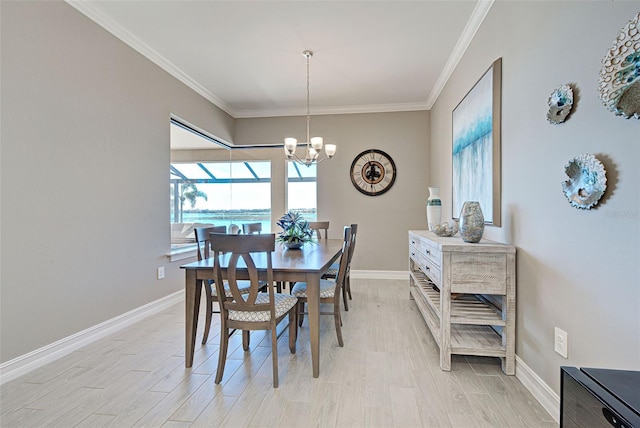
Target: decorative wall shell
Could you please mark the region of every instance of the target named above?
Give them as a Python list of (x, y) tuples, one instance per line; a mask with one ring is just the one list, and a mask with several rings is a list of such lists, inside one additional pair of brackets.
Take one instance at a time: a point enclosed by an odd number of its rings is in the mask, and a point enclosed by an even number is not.
[(611, 111), (626, 118), (634, 117), (640, 120), (640, 11), (621, 31), (602, 62), (603, 66), (600, 72), (599, 87), (599, 95), (605, 106)]
[(570, 160), (565, 166), (565, 173), (570, 178), (562, 183), (564, 193), (571, 205), (580, 209), (590, 209), (598, 203), (599, 199), (603, 196), (606, 189), (606, 172), (603, 165), (594, 155), (588, 154), (584, 154)]
[(571, 112), (573, 104), (573, 90), (568, 84), (557, 86), (550, 96), (548, 101), (549, 109), (547, 115), (547, 120), (553, 124), (558, 124), (564, 122)]

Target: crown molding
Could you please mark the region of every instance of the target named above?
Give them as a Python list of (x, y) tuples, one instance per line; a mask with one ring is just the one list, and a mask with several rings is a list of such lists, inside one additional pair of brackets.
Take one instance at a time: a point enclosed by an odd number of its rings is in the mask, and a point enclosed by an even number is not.
[(426, 102), (429, 110), (431, 109), (449, 79), (453, 73), (460, 60), (466, 51), (493, 4), (495, 0), (479, 0), (476, 5), (451, 54), (432, 90)]
[(133, 34), (118, 24), (99, 10), (89, 2), (74, 0), (65, 0), (65, 2), (89, 18), (161, 68), (199, 94), (230, 115), (234, 118), (236, 113), (228, 104), (205, 88), (164, 57)]
[[(311, 112), (313, 116), (321, 115), (344, 114), (371, 113), (394, 112), (430, 110), (427, 104), (423, 102), (417, 103), (405, 103), (389, 104), (367, 105), (342, 106), (326, 107), (315, 107)], [(306, 108), (286, 108), (282, 109), (272, 109), (266, 110), (262, 109), (250, 110), (236, 110), (234, 118), (250, 118), (267, 117), (290, 116), (306, 116)]]

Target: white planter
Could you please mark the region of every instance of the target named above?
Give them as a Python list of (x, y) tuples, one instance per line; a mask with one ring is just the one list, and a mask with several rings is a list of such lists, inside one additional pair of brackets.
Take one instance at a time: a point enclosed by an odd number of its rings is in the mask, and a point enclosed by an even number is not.
[(426, 203), (427, 223), (429, 230), (433, 230), (434, 226), (441, 223), (442, 209), (442, 203), (440, 197), (440, 187), (429, 187), (429, 196)]

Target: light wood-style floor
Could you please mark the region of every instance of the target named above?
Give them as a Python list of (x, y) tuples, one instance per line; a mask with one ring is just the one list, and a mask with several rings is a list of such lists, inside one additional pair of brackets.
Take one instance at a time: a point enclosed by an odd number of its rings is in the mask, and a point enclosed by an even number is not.
[[(286, 331), (279, 340), (279, 389), (272, 388), (270, 338), (261, 332), (253, 334), (250, 353), (242, 352), (241, 335), (233, 335), (223, 383), (215, 386), (214, 379), (217, 365), (219, 324), (214, 324), (208, 345), (197, 344), (193, 369), (184, 368), (184, 304), (179, 304), (2, 386), (0, 427), (191, 427), (212, 426), (259, 427), (557, 427), (553, 419), (514, 376), (503, 375), (497, 358), (455, 357), (451, 373), (439, 370), (437, 347), (408, 292), (408, 281), (352, 280), (353, 297), (349, 312), (344, 312), (344, 348), (338, 348), (332, 316), (322, 316), (320, 378), (312, 379), (307, 323), (300, 330), (296, 355), (289, 354)], [(202, 321), (198, 333), (202, 336)]]

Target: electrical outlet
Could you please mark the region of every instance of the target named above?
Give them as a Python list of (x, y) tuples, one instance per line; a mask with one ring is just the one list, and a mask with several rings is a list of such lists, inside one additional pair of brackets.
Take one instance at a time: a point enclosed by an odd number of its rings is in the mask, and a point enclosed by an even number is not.
[(568, 336), (566, 332), (556, 327), (554, 329), (554, 350), (563, 357), (567, 358), (568, 343), (567, 342)]
[(158, 280), (166, 278), (165, 277), (165, 270), (164, 266), (162, 266), (157, 268), (157, 278)]

